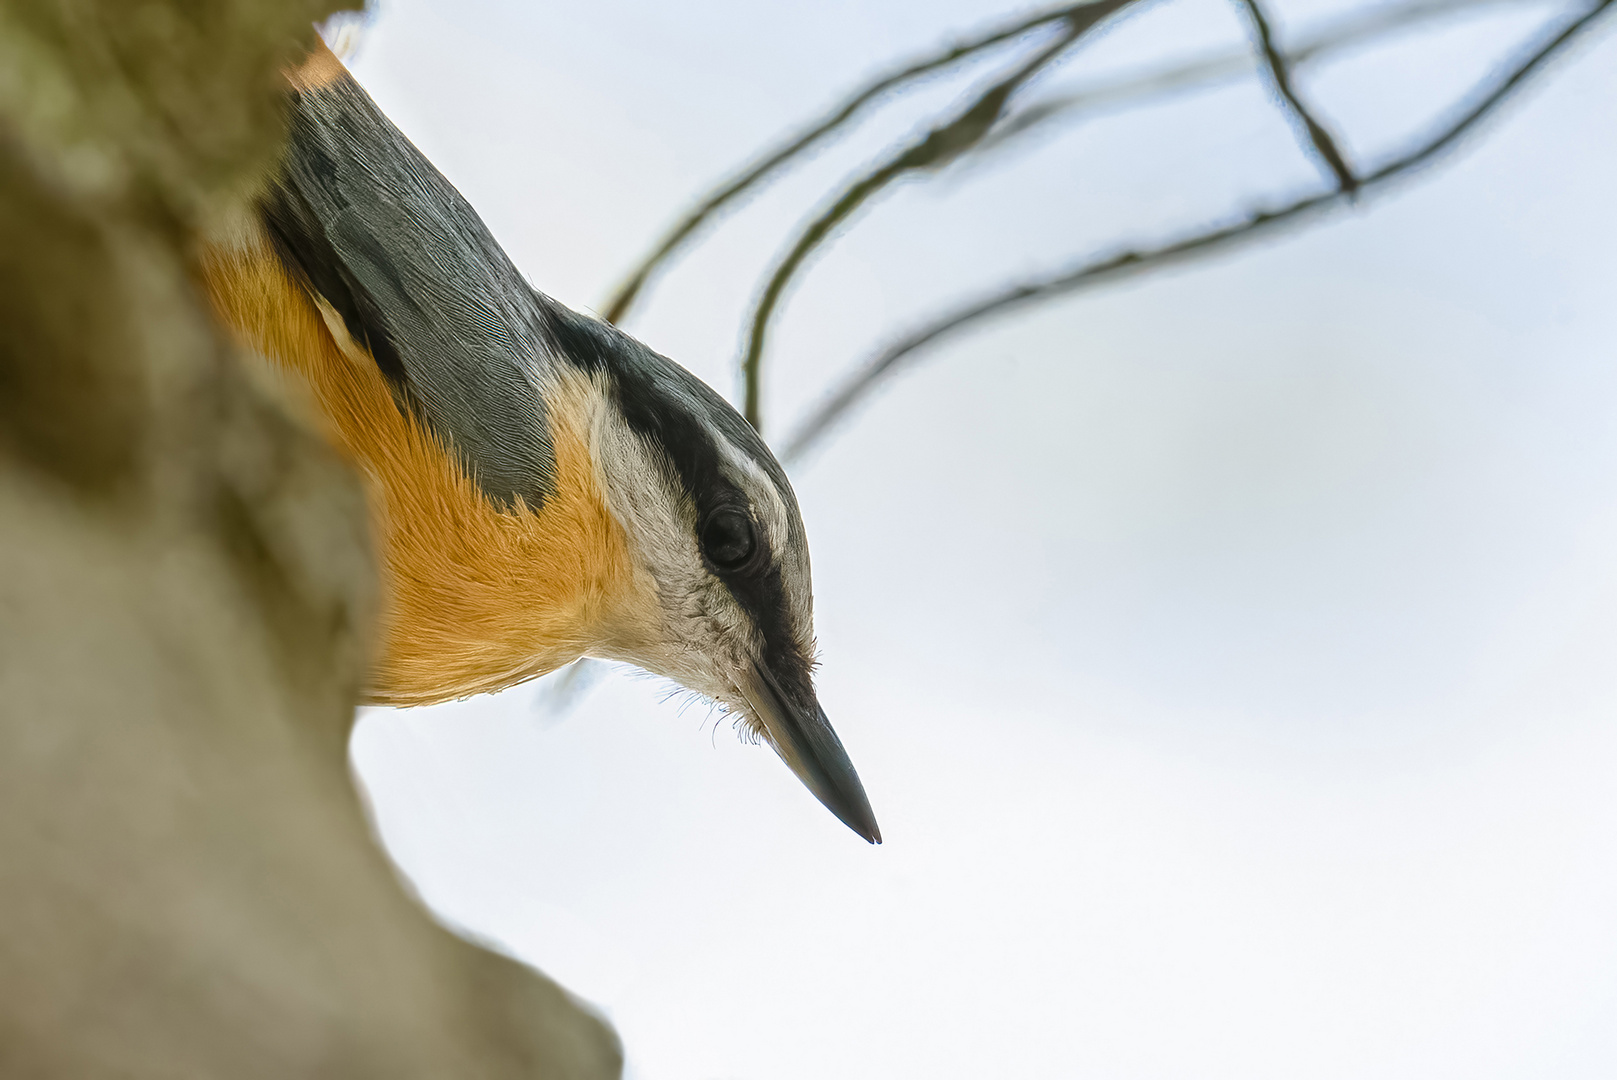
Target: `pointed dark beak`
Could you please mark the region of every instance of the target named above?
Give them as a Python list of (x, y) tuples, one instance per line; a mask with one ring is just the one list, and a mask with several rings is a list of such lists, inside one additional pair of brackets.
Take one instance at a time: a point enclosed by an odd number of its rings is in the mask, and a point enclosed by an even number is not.
[(791, 696), (784, 693), (776, 679), (761, 665), (754, 664), (755, 681), (746, 694), (777, 753), (821, 803), (853, 831), (873, 844), (881, 844), (881, 835), (862, 784), (855, 769), (822, 708), (812, 698), (806, 706), (793, 705)]

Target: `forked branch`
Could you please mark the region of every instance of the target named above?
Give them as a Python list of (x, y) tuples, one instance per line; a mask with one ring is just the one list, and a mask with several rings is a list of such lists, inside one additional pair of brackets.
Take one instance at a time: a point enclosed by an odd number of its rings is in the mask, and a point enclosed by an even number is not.
[(1252, 22), (1258, 37), (1258, 44), (1269, 75), (1289, 113), (1302, 127), (1315, 154), (1336, 179), (1339, 192), (1352, 195), (1360, 183), (1339, 149), (1333, 136), (1302, 101), (1293, 86), (1289, 64), (1276, 47), (1269, 22), (1258, 0), (1237, 0)]
[[(1253, 74), (1255, 64), (1250, 50), (1230, 51), (1097, 82), (1076, 90), (1036, 100), (1007, 115), (974, 151), (979, 156), (1029, 131), (1079, 114), (1137, 107), (1170, 95), (1226, 83)], [(1542, 0), (1415, 0), (1397, 5), (1350, 13), (1299, 37), (1279, 54), (1290, 71), (1317, 58), (1428, 22), (1487, 7), (1523, 7), (1536, 5)]]
[[(1159, 246), (1133, 250), (1085, 262), (1068, 270), (1003, 289), (938, 317), (889, 346), (855, 369), (794, 433), (783, 449), (784, 460), (797, 459), (824, 437), (828, 430), (905, 361), (927, 346), (980, 321), (1024, 305), (1218, 252), (1334, 209), (1352, 199), (1354, 193), (1339, 186), (1329, 191), (1302, 197), (1276, 209), (1255, 211), (1232, 223), (1210, 228)], [(1382, 191), (1448, 152), (1541, 72), (1560, 53), (1607, 14), (1617, 0), (1601, 0), (1523, 53), (1499, 75), (1480, 83), (1456, 116), (1414, 147), (1361, 178), (1355, 191), (1361, 197)]]
[(925, 137), (895, 153), (835, 196), (830, 206), (802, 229), (766, 282), (753, 313), (746, 340), (742, 366), (745, 388), (743, 414), (755, 428), (761, 428), (761, 364), (771, 320), (786, 289), (812, 253), (867, 201), (899, 178), (911, 172), (940, 169), (977, 146), (1003, 115), (1012, 96), (1103, 19), (1133, 0), (1098, 0), (1065, 16), (1061, 34), (1015, 69), (983, 91), (952, 119), (933, 128)]
[(604, 306), (604, 318), (617, 325), (625, 318), (649, 280), (695, 232), (717, 216), (718, 212), (799, 157), (802, 153), (841, 128), (872, 103), (890, 91), (930, 73), (940, 71), (996, 46), (1048, 25), (1069, 18), (1095, 4), (1096, 0), (1084, 0), (1049, 8), (987, 32), (873, 80), (841, 102), (818, 121), (705, 198), (675, 224), (653, 250), (634, 267)]

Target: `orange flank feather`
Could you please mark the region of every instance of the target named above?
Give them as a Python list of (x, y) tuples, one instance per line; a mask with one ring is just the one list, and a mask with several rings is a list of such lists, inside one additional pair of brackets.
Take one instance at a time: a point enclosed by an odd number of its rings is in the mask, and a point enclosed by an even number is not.
[(322, 310), (258, 234), (244, 243), (216, 246), (203, 257), (204, 281), (218, 313), (247, 346), (304, 382), (329, 423), (329, 435), (366, 473), (373, 528), (385, 548), (383, 651), (374, 668), (368, 696), (376, 703), (414, 706), (496, 689), (556, 669), (606, 640), (622, 641), (648, 635), (647, 611), (625, 533), (605, 504), (590, 454), (590, 425), (598, 390), (581, 374), (548, 388), (547, 413), (555, 457), (555, 491), (538, 511), (520, 504), (505, 512), (488, 500), (435, 434), (399, 409), (375, 361), (348, 336), (335, 312)]

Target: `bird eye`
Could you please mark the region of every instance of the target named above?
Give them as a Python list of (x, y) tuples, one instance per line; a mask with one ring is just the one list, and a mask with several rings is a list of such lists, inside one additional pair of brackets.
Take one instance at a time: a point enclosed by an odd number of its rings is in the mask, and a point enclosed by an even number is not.
[(737, 569), (751, 557), (756, 547), (752, 523), (746, 514), (734, 508), (725, 508), (716, 511), (710, 516), (702, 531), (701, 542), (706, 557), (720, 569), (731, 570)]

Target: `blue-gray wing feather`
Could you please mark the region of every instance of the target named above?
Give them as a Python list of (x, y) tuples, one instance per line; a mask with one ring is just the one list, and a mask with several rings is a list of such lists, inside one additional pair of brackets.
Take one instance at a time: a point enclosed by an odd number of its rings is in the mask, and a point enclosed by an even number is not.
[(352, 78), (344, 76), (329, 85), (295, 94), (291, 116), (291, 138), (283, 169), (264, 202), (264, 218), (282, 258), (341, 315), (351, 336), (369, 349), (402, 407), (415, 413), (446, 443), (489, 497), (508, 507), (518, 498), (536, 509), (554, 489), (554, 458), (541, 388), (543, 373), (552, 360), (544, 301), (522, 277), (469, 204), (381, 112)]

